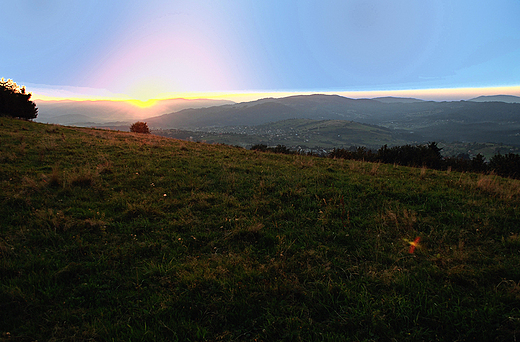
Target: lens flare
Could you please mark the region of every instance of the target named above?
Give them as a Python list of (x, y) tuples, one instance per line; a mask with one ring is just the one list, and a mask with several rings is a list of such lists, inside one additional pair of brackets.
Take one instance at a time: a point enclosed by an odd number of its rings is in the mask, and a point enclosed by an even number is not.
[(421, 239), (420, 237), (416, 237), (413, 241), (411, 241), (407, 239), (402, 239), (409, 244), (410, 244), (409, 253), (412, 254), (415, 252), (416, 248), (421, 248), (420, 244), (419, 244)]

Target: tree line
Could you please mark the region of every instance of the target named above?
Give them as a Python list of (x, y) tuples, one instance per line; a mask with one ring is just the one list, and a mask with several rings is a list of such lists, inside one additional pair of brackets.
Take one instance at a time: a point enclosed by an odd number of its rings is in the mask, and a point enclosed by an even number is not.
[[(441, 156), (441, 151), (436, 142), (431, 142), (427, 144), (417, 145), (406, 145), (389, 147), (386, 145), (375, 151), (364, 147), (336, 148), (329, 152), (327, 157), (391, 164), (414, 167), (426, 167), (431, 169), (444, 170), (449, 169), (462, 172), (492, 173), (505, 177), (520, 179), (520, 155), (512, 153), (503, 155), (499, 153), (493, 156), (488, 162), (484, 156), (480, 153), (471, 158), (465, 155), (446, 157)], [(297, 153), (282, 145), (271, 147), (261, 144), (251, 146), (251, 149), (266, 152), (289, 154)]]
[(432, 169), (443, 170), (450, 169), (455, 171), (484, 173), (491, 172), (504, 177), (516, 178), (520, 178), (520, 155), (512, 153), (503, 155), (499, 153), (495, 155), (487, 162), (485, 157), (480, 153), (472, 158), (462, 155), (456, 156), (444, 157), (440, 154), (442, 149), (438, 147), (436, 142), (429, 142), (431, 143), (420, 145), (408, 145), (389, 147), (385, 145), (378, 150), (374, 151), (361, 147), (357, 147), (349, 149), (335, 149), (327, 155), (332, 158), (350, 159), (395, 164), (404, 166), (419, 167), (426, 167)]

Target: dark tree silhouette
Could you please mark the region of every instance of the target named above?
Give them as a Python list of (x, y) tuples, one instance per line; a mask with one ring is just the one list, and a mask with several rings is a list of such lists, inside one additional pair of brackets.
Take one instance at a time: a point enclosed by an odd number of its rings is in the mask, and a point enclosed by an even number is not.
[(498, 153), (491, 158), (489, 165), (489, 169), (494, 171), (497, 174), (504, 177), (516, 178), (520, 178), (520, 155), (512, 153), (509, 153), (505, 155)]
[(32, 94), (26, 93), (26, 89), (24, 86), (20, 87), (15, 82), (10, 79), (6, 80), (3, 77), (0, 81), (0, 116), (5, 116), (24, 119), (27, 120), (31, 120), (37, 117), (38, 110), (35, 103), (30, 100)]
[(130, 131), (132, 132), (139, 133), (143, 133), (147, 134), (150, 133), (150, 130), (146, 122), (142, 122), (138, 121), (139, 122), (136, 122), (130, 126)]

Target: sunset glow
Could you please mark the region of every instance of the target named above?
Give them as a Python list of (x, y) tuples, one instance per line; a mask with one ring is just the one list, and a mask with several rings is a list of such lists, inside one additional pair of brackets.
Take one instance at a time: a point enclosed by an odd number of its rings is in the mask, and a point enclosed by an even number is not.
[(425, 100), (440, 101), (447, 101), (468, 100), (480, 96), (485, 96), (505, 94), (520, 96), (520, 86), (511, 86), (507, 87), (460, 88), (432, 89), (381, 90), (367, 91), (297, 91), (291, 92), (287, 91), (281, 92), (238, 92), (234, 93), (220, 92), (193, 92), (164, 94), (149, 98), (146, 97), (149, 93), (137, 98), (87, 96), (83, 95), (63, 97), (58, 92), (57, 96), (52, 96), (52, 91), (48, 91), (44, 94), (33, 92), (33, 100), (54, 101), (66, 100), (79, 101), (100, 101), (104, 100), (113, 101), (122, 101), (127, 102), (139, 108), (146, 108), (153, 107), (160, 100), (181, 98), (188, 99), (223, 99), (233, 101), (237, 103), (251, 101), (263, 98), (278, 98), (296, 95), (306, 95), (317, 94), (338, 95), (357, 99), (361, 98), (394, 97), (407, 97)]
[(146, 101), (138, 100), (127, 100), (125, 101), (131, 104), (140, 108), (147, 108), (152, 107), (156, 104), (157, 100), (153, 99), (149, 99), (151, 100), (144, 100)]
[(0, 76), (25, 85), (37, 100), (61, 99), (126, 101), (139, 108), (152, 108), (157, 100), (171, 98), (197, 98), (224, 99), (241, 102), (267, 97), (280, 97), (299, 94), (336, 94), (353, 98), (371, 98), (384, 96), (411, 97), (427, 100), (464, 100), (483, 95), (520, 95), (520, 1), (482, 2), (436, 0), (370, 1), (286, 1), (239, 2), (226, 0), (213, 3), (198, 0), (180, 1), (151, 0), (129, 3), (123, 8), (112, 2), (78, 3), (73, 6), (66, 2), (52, 1), (36, 6), (12, 0), (3, 5), (4, 20), (0, 23), (3, 32), (10, 32), (0, 59)]

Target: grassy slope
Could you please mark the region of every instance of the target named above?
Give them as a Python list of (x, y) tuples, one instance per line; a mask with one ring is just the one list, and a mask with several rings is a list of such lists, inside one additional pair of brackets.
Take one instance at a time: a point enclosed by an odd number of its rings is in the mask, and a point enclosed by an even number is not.
[[(186, 142), (152, 136), (45, 125), (0, 118), (0, 339), (12, 341), (51, 340), (400, 340), (513, 340), (520, 332), (520, 182), (496, 177), (433, 171), (350, 161), (260, 153), (237, 148)], [(407, 241), (421, 236), (421, 248), (409, 255)]]

